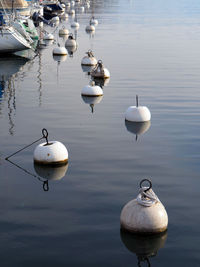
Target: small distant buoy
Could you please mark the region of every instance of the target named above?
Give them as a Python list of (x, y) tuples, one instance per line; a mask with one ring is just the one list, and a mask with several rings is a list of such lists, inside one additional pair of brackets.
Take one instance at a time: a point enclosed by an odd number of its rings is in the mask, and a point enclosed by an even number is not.
[(93, 16), (90, 21), (91, 23), (91, 25), (98, 25), (98, 20), (93, 17), (95, 16)]
[(65, 47), (76, 47), (77, 45), (76, 41), (73, 36), (73, 34), (71, 33), (65, 43)]
[(45, 36), (44, 34), (43, 40), (54, 40), (54, 35), (50, 33), (45, 33)]
[(71, 6), (70, 2), (66, 2), (65, 5), (66, 7), (70, 7)]
[(87, 31), (85, 32), (94, 32), (95, 31), (95, 27), (91, 24), (91, 21), (90, 24), (86, 26), (85, 30)]
[(71, 27), (74, 28), (78, 29), (80, 25), (79, 24), (79, 23), (75, 21), (71, 23)]
[(84, 12), (85, 9), (84, 6), (81, 6), (78, 8), (79, 12)]
[[(167, 230), (168, 222), (168, 216), (165, 208), (151, 188), (152, 188), (152, 184), (150, 180), (145, 179), (140, 182), (140, 189), (139, 194), (136, 199), (134, 199), (127, 203), (123, 208), (121, 212), (120, 219), (121, 228), (125, 230), (133, 233), (142, 234), (154, 234), (161, 233)], [(142, 187), (143, 182), (148, 182), (150, 187)]]
[(101, 96), (103, 95), (103, 91), (100, 86), (95, 85), (94, 81), (91, 81), (90, 84), (84, 87), (81, 92), (81, 95), (86, 96)]
[(108, 69), (104, 68), (103, 64), (101, 60), (100, 59), (97, 63), (97, 65), (93, 71), (91, 72), (91, 76), (94, 78), (100, 78), (105, 79), (110, 77), (110, 73), (109, 73)]
[(61, 4), (62, 8), (65, 9), (66, 5), (62, 3)]
[(59, 31), (59, 35), (68, 35), (69, 34), (69, 30), (63, 26)]
[(67, 20), (68, 18), (68, 14), (64, 13), (61, 17), (63, 20)]
[(67, 55), (67, 49), (65, 47), (61, 47), (59, 46), (53, 49), (53, 55)]
[(56, 16), (52, 18), (51, 21), (54, 22), (59, 22), (59, 20), (60, 20), (58, 16)]
[(88, 50), (88, 52), (86, 52), (87, 56), (84, 56), (81, 62), (81, 65), (89, 66), (93, 66), (97, 65), (97, 61), (93, 54), (92, 50)]
[(46, 129), (43, 129), (42, 131), (43, 135), (46, 139), (46, 142), (38, 145), (35, 149), (34, 152), (34, 161), (36, 164), (53, 165), (59, 165), (66, 164), (68, 161), (68, 152), (66, 148), (61, 142), (55, 141), (48, 141), (47, 136), (48, 138), (48, 133)]
[(86, 5), (87, 8), (90, 8), (90, 3), (87, 2)]
[(138, 106), (138, 97), (136, 94), (136, 106), (131, 106), (126, 110), (125, 115), (125, 119), (129, 121), (137, 122), (141, 122), (150, 121), (151, 119), (151, 114), (149, 110), (146, 106)]
[(75, 15), (75, 11), (76, 10), (72, 9), (69, 11), (69, 15), (72, 15), (70, 16)]
[(74, 6), (75, 5), (75, 1), (71, 1), (71, 6)]

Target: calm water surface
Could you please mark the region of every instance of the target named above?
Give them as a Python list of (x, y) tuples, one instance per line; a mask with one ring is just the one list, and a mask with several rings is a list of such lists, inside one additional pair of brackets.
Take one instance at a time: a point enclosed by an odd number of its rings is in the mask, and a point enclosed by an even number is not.
[[(200, 49), (200, 3), (196, 0), (187, 1), (142, 0), (129, 1), (115, 0), (97, 0), (93, 6), (94, 13), (99, 22), (94, 37), (86, 34), (85, 29), (92, 12), (92, 6), (83, 13), (78, 15), (80, 27), (77, 32), (71, 31), (77, 36), (78, 48), (72, 56), (67, 56), (66, 60), (59, 63), (52, 58), (52, 50), (57, 45), (51, 44), (40, 50), (39, 55), (32, 59), (14, 58), (0, 59), (1, 92), (0, 97), (0, 204), (0, 260), (3, 266), (137, 266), (141, 257), (140, 244), (148, 244), (149, 248), (146, 254), (152, 266), (200, 266), (200, 218), (199, 214), (200, 206), (200, 163)], [(154, 190), (165, 206), (169, 217), (169, 226), (167, 234), (156, 239), (138, 239), (120, 233), (119, 217), (123, 205), (137, 196), (140, 180), (144, 178), (151, 178)], [(12, 157), (13, 162), (39, 178), (34, 177), (5, 160), (5, 157), (40, 137), (44, 126), (49, 132), (49, 139), (63, 141), (69, 152), (69, 164), (57, 171), (48, 169), (47, 175), (54, 172), (54, 180), (48, 181), (49, 191), (44, 191), (43, 186), (47, 189), (46, 179), (42, 178), (42, 170), (35, 168), (33, 164), (33, 155), (34, 145)], [(87, 49), (92, 49), (97, 59), (101, 59), (110, 72), (112, 77), (103, 88), (104, 96), (92, 107), (81, 98), (81, 90), (91, 79), (82, 69), (80, 63)], [(152, 119), (144, 134), (138, 134), (136, 139), (135, 130), (124, 122), (124, 113), (127, 107), (135, 103), (135, 94), (139, 94), (140, 105), (147, 105), (151, 111)], [(62, 22), (58, 28), (45, 27), (49, 32), (53, 32), (59, 42), (64, 45), (64, 40), (58, 37), (58, 29), (63, 25), (70, 27), (71, 17), (69, 20)]]

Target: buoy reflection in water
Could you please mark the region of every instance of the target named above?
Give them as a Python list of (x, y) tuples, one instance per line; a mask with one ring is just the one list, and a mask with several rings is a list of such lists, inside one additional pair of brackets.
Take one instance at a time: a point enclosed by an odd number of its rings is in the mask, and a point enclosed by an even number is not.
[(90, 105), (91, 111), (91, 113), (94, 113), (94, 105), (97, 104), (101, 102), (103, 98), (103, 96), (90, 97), (81, 95), (82, 98), (85, 103)]
[(150, 121), (142, 122), (133, 122), (125, 120), (125, 124), (127, 131), (128, 131), (136, 135), (136, 142), (137, 140), (139, 135), (141, 135), (148, 131), (149, 127), (150, 129), (151, 123)]
[(160, 234), (156, 235), (143, 236), (129, 233), (121, 229), (120, 232), (121, 239), (126, 248), (131, 252), (135, 254), (136, 254), (138, 261), (138, 266), (141, 266), (140, 263), (146, 261), (147, 261), (149, 265), (150, 267), (150, 263), (149, 258), (156, 256), (158, 250), (164, 247), (167, 237), (167, 232), (164, 232)]

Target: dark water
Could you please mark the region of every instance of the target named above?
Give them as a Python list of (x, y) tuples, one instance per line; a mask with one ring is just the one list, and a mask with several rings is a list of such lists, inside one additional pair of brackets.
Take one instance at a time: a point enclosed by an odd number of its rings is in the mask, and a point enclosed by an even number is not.
[[(196, 0), (163, 1), (163, 0), (108, 1), (98, 0), (93, 6), (94, 13), (99, 22), (94, 36), (90, 37), (85, 31), (92, 11), (92, 6), (83, 13), (77, 15), (81, 27), (77, 32), (78, 49), (71, 58), (68, 54), (66, 61), (59, 63), (52, 58), (52, 51), (56, 44), (52, 44), (41, 50), (38, 56), (31, 60), (19, 58), (0, 59), (1, 92), (0, 97), (0, 216), (0, 260), (3, 266), (137, 266), (139, 260), (143, 260), (140, 249), (141, 244), (146, 245), (151, 266), (200, 266), (199, 216), (200, 160), (200, 92), (200, 31), (199, 24), (200, 3)], [(167, 234), (156, 239), (138, 239), (120, 233), (119, 217), (123, 205), (137, 196), (140, 180), (149, 177), (152, 181), (154, 190), (166, 208), (169, 218), (169, 225)], [(48, 128), (50, 140), (58, 140), (65, 144), (69, 152), (69, 164), (58, 172), (57, 180), (48, 180), (49, 191), (43, 191), (43, 178), (37, 179), (6, 161), (5, 157), (40, 137), (43, 127)], [(103, 60), (104, 65), (110, 70), (111, 77), (107, 85), (103, 87), (104, 95), (100, 102), (94, 106), (93, 114), (89, 104), (84, 102), (81, 96), (81, 90), (89, 81), (89, 77), (82, 70), (80, 63), (87, 49), (92, 49), (96, 57)], [(127, 107), (135, 104), (135, 94), (139, 95), (140, 104), (148, 106), (152, 115), (151, 124), (146, 132), (136, 137), (130, 125), (125, 125), (124, 114)], [(40, 170), (34, 168), (33, 161), (33, 146), (12, 157), (13, 161), (34, 175), (41, 175)], [(70, 28), (70, 19), (62, 24)], [(48, 31), (53, 32), (55, 28), (46, 27)], [(57, 30), (54, 34), (58, 41)], [(148, 266), (147, 261), (141, 265)]]

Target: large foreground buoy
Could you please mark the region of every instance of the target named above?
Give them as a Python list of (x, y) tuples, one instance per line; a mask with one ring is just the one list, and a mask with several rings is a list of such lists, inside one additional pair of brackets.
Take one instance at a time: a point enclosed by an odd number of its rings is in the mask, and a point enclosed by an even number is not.
[[(121, 228), (130, 232), (141, 234), (155, 234), (163, 232), (167, 230), (168, 222), (168, 216), (164, 206), (162, 204), (156, 195), (151, 188), (152, 184), (150, 180), (145, 179), (140, 182), (140, 189), (139, 194), (136, 199), (134, 199), (127, 203), (123, 208), (121, 212), (120, 220)], [(149, 187), (142, 187), (143, 182), (147, 182), (145, 181), (149, 182)]]
[(81, 92), (81, 95), (85, 96), (89, 96), (93, 97), (96, 96), (101, 96), (103, 95), (103, 91), (100, 86), (95, 85), (95, 82), (93, 81), (91, 81), (90, 84), (84, 87), (83, 88)]
[(70, 34), (69, 34), (68, 38), (65, 43), (65, 47), (76, 47), (77, 45), (76, 40), (74, 38), (72, 33)]
[(86, 52), (87, 56), (84, 56), (81, 62), (81, 65), (89, 66), (93, 66), (97, 65), (97, 61), (93, 54), (92, 50), (88, 50), (88, 52)]
[(108, 69), (104, 68), (103, 64), (101, 60), (99, 60), (96, 67), (92, 70), (91, 75), (94, 78), (100, 78), (105, 79), (110, 77), (110, 73), (109, 73)]
[(43, 135), (46, 139), (46, 142), (43, 143), (38, 145), (35, 149), (34, 152), (34, 161), (36, 164), (47, 165), (62, 165), (67, 163), (68, 161), (68, 152), (66, 148), (61, 142), (57, 141), (48, 141), (48, 133), (46, 129), (43, 129), (42, 131)]
[(136, 94), (136, 106), (131, 106), (126, 110), (125, 115), (125, 119), (129, 121), (137, 122), (141, 122), (150, 121), (151, 119), (151, 114), (149, 110), (146, 106), (139, 106), (138, 103), (138, 97)]

